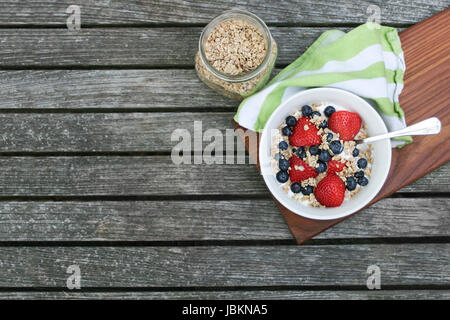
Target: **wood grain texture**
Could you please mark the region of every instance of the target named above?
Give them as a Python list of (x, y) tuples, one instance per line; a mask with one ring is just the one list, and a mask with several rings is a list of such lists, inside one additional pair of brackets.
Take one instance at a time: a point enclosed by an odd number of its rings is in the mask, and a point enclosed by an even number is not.
[[(450, 84), (449, 80), (450, 62), (450, 31), (447, 27), (450, 23), (450, 8), (422, 22), (400, 33), (403, 48), (407, 67), (404, 80), (404, 88), (400, 97), (400, 103), (406, 115), (407, 124), (412, 124), (433, 116), (438, 117), (442, 123), (442, 129), (440, 135), (422, 136), (414, 136), (414, 143), (407, 146), (401, 150), (395, 151), (387, 184), (398, 184), (401, 188), (421, 176), (450, 161)], [(382, 189), (377, 200), (391, 193), (389, 189)], [(432, 153), (432, 157), (426, 156)], [(410, 167), (414, 168), (412, 173)]]
[(98, 110), (104, 109), (147, 110), (163, 110), (175, 108), (183, 109), (196, 108), (201, 111), (219, 107), (233, 111), (237, 108), (238, 102), (227, 98), (209, 89), (198, 78), (194, 70), (173, 69), (149, 70), (133, 69), (131, 70), (36, 70), (0, 71), (0, 109), (47, 109), (51, 110), (55, 109)]
[[(441, 0), (426, 1), (422, 0), (396, 1), (384, 2), (379, 0), (375, 1), (348, 0), (344, 2), (333, 2), (321, 0), (316, 1), (310, 0), (296, 1), (292, 0), (279, 2), (275, 0), (261, 2), (232, 0), (228, 1), (212, 0), (168, 1), (160, 0), (128, 1), (124, 0), (106, 1), (82, 0), (76, 2), (81, 8), (81, 20), (83, 25), (124, 24), (132, 24), (155, 23), (160, 24), (197, 23), (206, 24), (215, 16), (228, 9), (240, 9), (250, 11), (258, 15), (268, 23), (287, 24), (295, 23), (308, 24), (364, 23), (367, 19), (367, 7), (372, 4), (380, 6), (383, 24), (406, 24), (416, 23), (448, 7), (448, 2)], [(2, 11), (0, 15), (0, 24), (9, 26), (26, 24), (41, 25), (65, 25), (68, 16), (65, 12), (66, 8), (74, 3), (69, 0), (50, 0), (41, 2), (2, 0), (0, 4)]]
[(79, 265), (81, 272), (81, 284), (82, 288), (125, 287), (187, 287), (205, 286), (209, 287), (222, 286), (328, 286), (366, 286), (368, 265), (377, 264), (382, 272), (382, 284), (386, 286), (409, 285), (441, 285), (450, 281), (449, 268), (450, 244), (417, 244), (413, 246), (408, 245), (278, 246), (255, 246), (145, 247), (0, 247), (2, 262), (0, 270), (0, 286), (4, 288), (43, 287), (65, 288), (67, 279), (67, 267), (74, 264)]
[[(336, 26), (343, 30), (366, 21), (368, 4), (380, 5), (383, 24), (405, 27), (448, 7), (448, 1), (437, 0), (379, 1), (347, 0), (343, 2), (315, 1), (211, 1), (152, 0), (134, 1), (79, 1), (83, 30), (73, 33), (65, 29), (67, 7), (72, 1), (0, 1), (0, 70), (0, 89), (0, 166), (0, 241), (8, 241), (0, 246), (0, 288), (59, 288), (65, 291), (68, 265), (77, 264), (81, 267), (83, 288), (97, 289), (93, 292), (22, 292), (0, 291), (0, 299), (22, 298), (113, 299), (288, 299), (449, 299), (449, 290), (365, 290), (368, 265), (378, 264), (382, 271), (382, 286), (445, 287), (449, 281), (449, 244), (402, 244), (322, 245), (340, 239), (399, 239), (406, 242), (410, 238), (448, 237), (450, 164), (443, 166), (400, 190), (405, 193), (421, 194), (419, 198), (386, 198), (316, 237), (327, 241), (301, 247), (288, 245), (225, 245), (240, 240), (293, 241), (292, 237), (253, 165), (174, 165), (166, 154), (171, 151), (170, 133), (177, 127), (191, 130), (193, 120), (202, 120), (205, 128), (227, 129), (237, 104), (207, 89), (195, 76), (193, 61), (201, 28), (215, 15), (230, 7), (251, 10), (268, 22), (280, 48), (278, 66), (282, 67), (295, 59), (324, 31)], [(179, 241), (200, 241), (198, 247), (150, 244), (143, 246), (114, 246), (114, 241)], [(430, 82), (425, 87), (413, 89), (420, 95), (429, 92), (447, 100), (445, 82)], [(423, 71), (436, 70), (437, 61), (430, 59)], [(127, 152), (149, 152), (150, 156), (130, 156)], [(324, 287), (323, 291), (303, 290), (309, 286)], [(66, 245), (55, 241), (72, 241), (80, 246)], [(206, 246), (208, 240), (218, 241), (219, 246)], [(415, 47), (414, 51), (420, 56), (426, 48)], [(416, 80), (424, 75), (409, 71)], [(434, 198), (426, 198), (429, 191), (435, 193)], [(58, 156), (46, 156), (40, 152), (54, 153)], [(82, 242), (99, 241), (99, 246)], [(407, 57), (414, 70), (419, 68)], [(250, 287), (264, 288), (260, 290), (245, 290)], [(105, 152), (94, 157), (90, 152)], [(47, 245), (36, 241), (56, 242)]]
[[(166, 241), (235, 240), (294, 240), (276, 206), (270, 199), (254, 199), (252, 200), (231, 200), (159, 201), (114, 201), (20, 202), (14, 201), (0, 202), (0, 241)], [(353, 217), (317, 236), (317, 239), (395, 238), (440, 237), (450, 236), (450, 223), (448, 217), (450, 205), (450, 198), (416, 198), (412, 199), (388, 198), (382, 200)]]
[[(0, 147), (2, 152), (19, 152), (23, 151), (44, 152), (56, 152), (67, 151), (71, 152), (112, 151), (126, 151), (171, 152), (172, 148), (182, 140), (177, 133), (174, 137), (174, 141), (171, 141), (172, 134), (178, 129), (187, 131), (185, 139), (191, 142), (194, 149), (194, 121), (200, 121), (204, 133), (208, 129), (219, 129), (223, 136), (223, 151), (226, 147), (226, 129), (232, 129), (231, 119), (235, 113), (204, 113), (200, 112), (172, 113), (157, 112), (157, 113), (84, 113), (38, 114), (34, 113), (26, 114), (0, 114), (0, 134), (1, 138)], [(202, 142), (202, 137), (196, 138), (204, 147), (211, 143), (210, 138)], [(234, 138), (235, 143), (242, 145), (240, 140)]]
[[(268, 194), (266, 187), (256, 168), (251, 164), (207, 165), (183, 164), (177, 165), (173, 164), (170, 156), (106, 156), (54, 157), (15, 157), (0, 157), (0, 165), (3, 169), (0, 173), (0, 196), (84, 196), (107, 195), (151, 195), (155, 196), (170, 195), (174, 196), (193, 195), (237, 195), (244, 196)], [(445, 166), (413, 184), (402, 189), (402, 192), (448, 192), (450, 187), (448, 178), (450, 166)]]
[[(450, 63), (450, 44), (447, 40), (450, 36), (450, 29), (446, 28), (450, 21), (450, 8), (400, 33), (407, 67), (404, 79), (405, 87), (400, 97), (400, 103), (405, 113), (409, 125), (433, 116), (438, 117), (442, 123), (442, 132), (438, 135), (414, 137), (414, 143), (400, 149), (393, 149), (391, 166), (389, 175), (382, 189), (369, 205), (387, 196), (450, 161), (450, 112), (447, 104), (450, 99), (450, 89), (448, 83)], [(308, 219), (295, 214), (276, 201), (298, 243), (303, 242), (346, 219), (347, 217), (324, 221)], [(251, 154), (252, 158), (257, 159), (258, 154)], [(435, 30), (444, 30), (436, 33)], [(409, 64), (413, 59), (415, 63)], [(235, 127), (240, 127), (236, 122)]]
[[(187, 135), (184, 139), (191, 142), (192, 149), (194, 146), (194, 140), (202, 141), (203, 137), (196, 137), (194, 133), (194, 122), (201, 122), (201, 127), (203, 134), (210, 129), (218, 129), (222, 136), (222, 150), (228, 150), (226, 135), (231, 133), (232, 125), (230, 119), (234, 116), (233, 112), (128, 112), (124, 113), (30, 113), (19, 114), (11, 113), (0, 114), (0, 151), (4, 153), (25, 152), (147, 152), (170, 153), (175, 146), (182, 140), (177, 133), (172, 139), (172, 134), (178, 129), (186, 130)], [(235, 138), (232, 146), (237, 151), (242, 144), (240, 139)], [(211, 143), (211, 139), (202, 142), (202, 150)]]
[(210, 290), (206, 291), (198, 290), (193, 291), (154, 291), (144, 292), (140, 291), (132, 292), (79, 292), (75, 291), (53, 292), (0, 292), (0, 299), (5, 300), (16, 300), (35, 299), (52, 300), (56, 299), (73, 300), (71, 299), (82, 300), (86, 299), (93, 300), (103, 299), (122, 300), (151, 300), (155, 299), (174, 300), (196, 300), (200, 299), (219, 300), (286, 300), (353, 300), (415, 300), (419, 299), (434, 300), (448, 300), (450, 297), (450, 290), (347, 290), (313, 291), (291, 290), (256, 290), (246, 291), (236, 290), (230, 291)]
[[(163, 28), (105, 28), (83, 29), (79, 32), (74, 32), (64, 29), (0, 29), (0, 42), (2, 46), (0, 53), (0, 68), (10, 67), (21, 68), (32, 67), (37, 68), (50, 66), (59, 68), (80, 67), (125, 67), (129, 68), (138, 67), (152, 68), (173, 67), (193, 67), (195, 55), (198, 49), (198, 41), (202, 28), (198, 27), (181, 27)], [(294, 27), (272, 27), (271, 32), (278, 44), (278, 54), (277, 65), (284, 65), (292, 62), (323, 32), (330, 29), (321, 27), (314, 28)], [(338, 28), (345, 31), (349, 28)]]

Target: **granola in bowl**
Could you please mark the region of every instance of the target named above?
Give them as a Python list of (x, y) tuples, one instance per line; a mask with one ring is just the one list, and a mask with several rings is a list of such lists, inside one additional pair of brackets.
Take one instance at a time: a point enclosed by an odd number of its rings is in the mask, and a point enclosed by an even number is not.
[(357, 145), (355, 140), (367, 137), (367, 128), (357, 113), (348, 111), (343, 107), (327, 103), (305, 105), (293, 112), (280, 124), (276, 133), (272, 136), (271, 149), (271, 167), (281, 187), (289, 196), (305, 205), (315, 207), (336, 207), (349, 200), (358, 193), (369, 183), (372, 169), (372, 145), (368, 144)]

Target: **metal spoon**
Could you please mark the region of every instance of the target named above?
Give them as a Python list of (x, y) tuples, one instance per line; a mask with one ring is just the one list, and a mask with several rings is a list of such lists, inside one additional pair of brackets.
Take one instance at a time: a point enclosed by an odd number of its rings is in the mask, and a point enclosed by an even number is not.
[(432, 117), (400, 130), (396, 131), (359, 140), (356, 140), (356, 144), (369, 143), (384, 139), (412, 135), (427, 135), (436, 134), (440, 132), (441, 128), (441, 123), (439, 119), (435, 117)]

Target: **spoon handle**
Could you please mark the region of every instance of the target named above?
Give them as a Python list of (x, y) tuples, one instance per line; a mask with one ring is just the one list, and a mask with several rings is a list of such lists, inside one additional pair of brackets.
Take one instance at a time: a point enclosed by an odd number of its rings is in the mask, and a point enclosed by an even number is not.
[(439, 119), (435, 117), (432, 117), (400, 130), (376, 136), (363, 139), (360, 143), (368, 143), (373, 142), (384, 139), (412, 135), (425, 135), (436, 134), (440, 132), (441, 128), (441, 123)]

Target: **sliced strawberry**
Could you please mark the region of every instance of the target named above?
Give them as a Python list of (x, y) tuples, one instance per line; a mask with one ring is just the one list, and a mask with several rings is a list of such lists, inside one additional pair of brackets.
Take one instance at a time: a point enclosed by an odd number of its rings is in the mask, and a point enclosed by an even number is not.
[(345, 193), (345, 185), (341, 178), (334, 174), (330, 174), (321, 180), (316, 187), (314, 191), (314, 194), (317, 200), (323, 205), (327, 207), (336, 207), (341, 205), (344, 199)]
[(321, 139), (318, 134), (318, 130), (315, 125), (311, 123), (309, 119), (305, 117), (302, 117), (297, 120), (297, 123), (293, 129), (292, 133), (289, 137), (289, 143), (293, 146), (299, 147), (302, 146), (306, 146), (317, 145), (321, 143)]
[(295, 155), (292, 155), (290, 159), (289, 158), (290, 164), (289, 176), (292, 183), (293, 182), (300, 182), (304, 180), (312, 177), (316, 177), (318, 174), (315, 169), (310, 166), (304, 161)]
[(335, 160), (330, 160), (328, 163), (328, 173), (332, 173), (341, 172), (345, 166), (346, 165), (345, 162), (343, 162)]
[(328, 124), (329, 127), (333, 132), (338, 133), (341, 140), (348, 141), (352, 140), (358, 133), (361, 127), (362, 120), (357, 113), (346, 111), (336, 111), (329, 117)]

